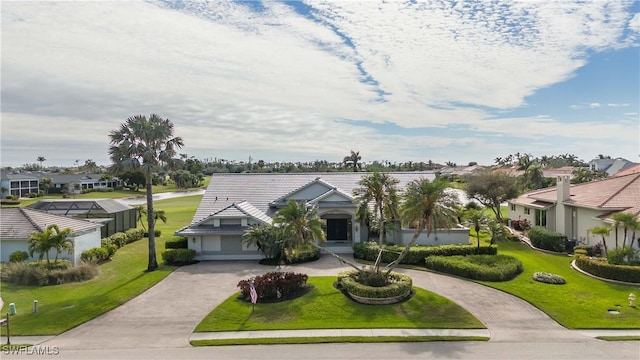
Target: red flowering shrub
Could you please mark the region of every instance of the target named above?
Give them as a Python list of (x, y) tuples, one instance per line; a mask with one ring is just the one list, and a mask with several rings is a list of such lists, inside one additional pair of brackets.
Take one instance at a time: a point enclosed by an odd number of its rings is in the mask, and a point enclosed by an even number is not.
[(289, 297), (305, 286), (309, 276), (305, 274), (298, 274), (290, 272), (271, 272), (260, 275), (248, 280), (241, 280), (237, 285), (241, 290), (243, 299), (250, 299), (250, 292), (249, 281), (252, 280), (255, 288), (258, 295), (258, 299), (272, 299), (276, 300), (282, 298), (287, 298)]

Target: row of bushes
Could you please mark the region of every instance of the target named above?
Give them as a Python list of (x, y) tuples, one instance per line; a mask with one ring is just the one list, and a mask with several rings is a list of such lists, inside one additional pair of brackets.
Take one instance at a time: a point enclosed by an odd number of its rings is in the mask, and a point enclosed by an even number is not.
[(92, 262), (101, 263), (113, 257), (117, 250), (125, 245), (139, 240), (144, 237), (144, 230), (142, 229), (133, 228), (125, 231), (116, 233), (108, 237), (101, 239), (101, 246), (85, 250), (81, 254), (81, 260), (85, 262)]
[[(478, 255), (496, 255), (498, 251), (496, 247), (479, 247), (472, 245), (452, 245), (422, 246), (417, 245), (411, 248), (401, 263), (415, 265), (424, 265), (425, 257), (435, 256)], [(377, 243), (371, 241), (364, 243), (355, 243), (353, 246), (355, 258), (371, 261), (376, 261), (379, 251), (379, 247)], [(381, 261), (384, 263), (390, 263), (396, 259), (405, 246), (401, 245), (383, 245), (384, 250)]]
[(49, 269), (45, 266), (33, 264), (38, 262), (27, 263), (21, 262), (14, 262), (16, 263), (3, 264), (0, 273), (0, 279), (4, 282), (12, 283), (20, 285), (33, 286), (55, 285), (73, 282), (79, 282), (88, 280), (94, 278), (99, 272), (97, 265), (89, 263), (84, 263), (74, 267), (69, 266), (65, 268), (59, 268)]
[(165, 263), (169, 265), (181, 266), (195, 263), (196, 251), (192, 249), (179, 248), (177, 249), (169, 249), (165, 250), (160, 254)]
[(534, 226), (528, 231), (528, 236), (531, 241), (532, 245), (537, 248), (557, 252), (565, 252), (568, 241), (567, 236), (563, 234), (549, 230), (547, 228), (540, 226)]
[(577, 252), (575, 259), (576, 264), (580, 269), (598, 277), (627, 282), (640, 283), (640, 266), (616, 265), (609, 264), (605, 259), (592, 259), (582, 254)]
[(485, 281), (507, 281), (513, 279), (523, 271), (523, 266), (521, 262), (514, 257), (503, 255), (469, 255), (465, 256), (431, 256), (425, 259), (425, 266), (430, 269), (471, 279)]
[(102, 246), (109, 244), (115, 244), (119, 248), (120, 248), (127, 244), (137, 241), (141, 239), (146, 235), (143, 229), (132, 228), (127, 230), (124, 232), (119, 232), (112, 235), (108, 237), (102, 239), (101, 242)]
[(165, 249), (184, 249), (188, 248), (188, 238), (183, 236), (175, 236), (165, 242)]
[(248, 280), (241, 280), (237, 285), (241, 290), (241, 297), (246, 300), (250, 300), (250, 282), (252, 281), (258, 297), (258, 299), (269, 300), (287, 299), (303, 288), (306, 284), (308, 279), (308, 275), (299, 273), (287, 272), (270, 272), (255, 277)]
[(412, 279), (407, 275), (399, 273), (393, 272), (390, 275), (390, 283), (384, 286), (370, 286), (362, 284), (358, 281), (361, 274), (358, 270), (348, 270), (338, 273), (338, 283), (342, 289), (353, 295), (366, 298), (388, 298), (406, 295), (410, 293), (412, 286)]

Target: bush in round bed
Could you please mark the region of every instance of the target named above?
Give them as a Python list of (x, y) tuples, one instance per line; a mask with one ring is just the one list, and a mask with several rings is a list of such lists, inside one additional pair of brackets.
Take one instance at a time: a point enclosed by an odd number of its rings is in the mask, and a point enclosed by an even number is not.
[(338, 283), (342, 290), (349, 294), (352, 299), (357, 302), (367, 304), (390, 304), (400, 302), (410, 296), (412, 287), (412, 279), (408, 276), (404, 274), (393, 272), (386, 276), (382, 273), (377, 273), (370, 270), (359, 271), (355, 270), (342, 271), (338, 276)]

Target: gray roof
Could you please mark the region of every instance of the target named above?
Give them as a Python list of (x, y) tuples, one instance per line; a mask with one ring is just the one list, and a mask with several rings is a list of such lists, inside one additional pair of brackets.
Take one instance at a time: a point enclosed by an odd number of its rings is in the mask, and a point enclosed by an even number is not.
[[(336, 172), (332, 173), (274, 173), (214, 174), (199, 207), (196, 212), (192, 221), (192, 226), (233, 204), (240, 205), (244, 200), (255, 209), (250, 215), (257, 217), (256, 210), (260, 212), (261, 216), (271, 218), (277, 210), (269, 205), (278, 199), (282, 199), (311, 183), (320, 182), (336, 188), (337, 191), (346, 195), (353, 194), (353, 190), (359, 187), (358, 182), (364, 177), (372, 174), (365, 172)], [(433, 171), (427, 172), (408, 172), (386, 173), (399, 181), (398, 188), (403, 190), (410, 181), (422, 178), (432, 179), (436, 177)]]
[(53, 181), (53, 183), (62, 184), (85, 181), (94, 182), (98, 182), (103, 176), (108, 174), (70, 174), (48, 173), (39, 174), (34, 174), (39, 178), (51, 178)]
[(38, 176), (32, 173), (18, 173), (8, 172), (5, 170), (0, 170), (0, 179), (5, 180), (38, 180), (39, 178)]
[(60, 215), (71, 215), (85, 214), (89, 212), (103, 212), (108, 214), (131, 210), (132, 207), (124, 204), (113, 199), (48, 199), (39, 201), (38, 202), (28, 206), (30, 208), (44, 211)]
[(88, 221), (62, 216), (51, 214), (45, 212), (24, 208), (2, 208), (0, 211), (0, 239), (7, 240), (24, 240), (28, 238), (32, 232), (45, 230), (48, 225), (55, 224), (61, 229), (68, 228), (72, 228), (72, 234), (79, 232), (100, 228), (102, 225)]

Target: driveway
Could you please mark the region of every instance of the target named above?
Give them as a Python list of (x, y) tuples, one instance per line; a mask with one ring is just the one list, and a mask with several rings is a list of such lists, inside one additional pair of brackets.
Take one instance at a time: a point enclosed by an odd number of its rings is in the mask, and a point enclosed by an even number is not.
[[(210, 311), (235, 292), (237, 281), (277, 269), (272, 266), (262, 266), (253, 261), (209, 261), (179, 268), (162, 281), (139, 296), (119, 307), (99, 317), (45, 342), (41, 345), (57, 346), (62, 349), (86, 349), (139, 348), (142, 342), (146, 348), (170, 348), (189, 347), (189, 337), (195, 327)], [(511, 341), (521, 342), (595, 341), (590, 337), (563, 328), (541, 311), (522, 300), (497, 290), (460, 279), (428, 272), (408, 270), (400, 270), (412, 276), (415, 285), (442, 295), (461, 305), (486, 325), (490, 332), (492, 342)], [(335, 259), (325, 255), (318, 261), (300, 265), (283, 267), (282, 270), (306, 273), (310, 275), (334, 275), (346, 268)]]

